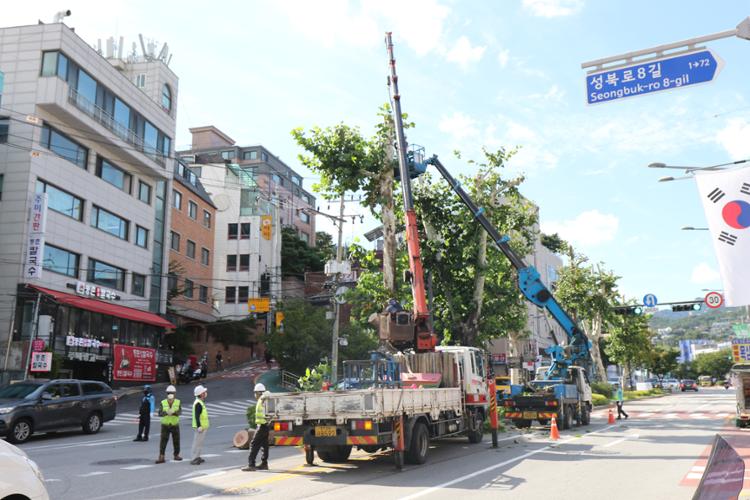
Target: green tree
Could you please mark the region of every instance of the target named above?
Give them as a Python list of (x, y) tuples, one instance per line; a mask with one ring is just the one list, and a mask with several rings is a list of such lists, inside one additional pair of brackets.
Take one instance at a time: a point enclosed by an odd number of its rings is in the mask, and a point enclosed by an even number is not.
[(325, 262), (322, 257), (324, 253), (319, 247), (312, 248), (305, 242), (300, 239), (295, 228), (291, 227), (282, 227), (282, 237), (281, 258), (282, 276), (301, 276), (308, 271), (322, 271), (324, 267)]
[(660, 378), (676, 371), (678, 366), (677, 360), (679, 356), (679, 350), (662, 346), (658, 346), (653, 349), (651, 356), (647, 364), (648, 369)]
[[(476, 345), (509, 331), (514, 344), (523, 336), (527, 318), (527, 309), (517, 287), (515, 271), (506, 257), (497, 249), (488, 250), (488, 235), (446, 183), (426, 176), (415, 184), (414, 195), (418, 216), (425, 229), (422, 244), (424, 266), (431, 272), (434, 293), (433, 310), (435, 331), (463, 345)], [(477, 204), (487, 208), (485, 215), (502, 233), (512, 235), (511, 245), (520, 256), (530, 254), (535, 235), (532, 229), (537, 221), (537, 213), (534, 206), (519, 194), (518, 185), (522, 183), (524, 177), (509, 177), (503, 171), (506, 163), (515, 153), (502, 148), (494, 153), (483, 148), (483, 158), (480, 162), (468, 161), (469, 168), (476, 173), (470, 178), (459, 176), (462, 185)]]
[(711, 353), (701, 354), (694, 359), (695, 369), (699, 375), (708, 375), (720, 379), (724, 379), (725, 375), (729, 372), (733, 364), (731, 350), (727, 349)]
[(325, 317), (325, 308), (312, 306), (303, 300), (288, 300), (278, 307), (284, 311), (284, 332), (274, 331), (265, 338), (266, 345), (283, 369), (302, 375), (307, 367), (316, 365), (324, 358), (330, 356), (332, 332), (332, 322)]
[(556, 233), (551, 234), (553, 235), (541, 234), (541, 244), (554, 253), (560, 254), (564, 254), (568, 252), (569, 244), (564, 240)]
[(335, 257), (335, 248), (332, 235), (326, 232), (321, 231), (317, 231), (315, 239), (315, 249), (321, 260), (324, 264)]
[(694, 362), (686, 362), (684, 363), (679, 363), (677, 367), (672, 373), (679, 379), (696, 379), (698, 375)]
[(338, 199), (347, 192), (363, 192), (365, 205), (383, 222), (384, 242), (382, 276), (386, 290), (395, 290), (396, 228), (395, 179), (394, 172), (397, 162), (393, 153), (393, 124), (389, 106), (380, 107), (375, 135), (369, 139), (364, 137), (359, 129), (342, 123), (323, 129), (316, 126), (306, 132), (301, 128), (293, 129), (292, 135), (296, 141), (307, 153), (299, 156), (300, 162), (321, 176), (321, 181), (312, 188), (326, 199)]
[(648, 326), (648, 318), (641, 315), (624, 315), (611, 321), (608, 328), (609, 335), (606, 345), (606, 354), (613, 361), (624, 367), (624, 380), (630, 380), (630, 374), (633, 366), (647, 365), (651, 358), (652, 353), (651, 332)]
[(219, 321), (207, 324), (206, 329), (213, 339), (223, 344), (226, 350), (232, 345), (245, 346), (250, 346), (254, 339), (256, 334), (255, 326), (256, 322), (254, 318), (248, 317), (240, 320), (228, 321)]
[(588, 258), (568, 247), (568, 263), (559, 270), (555, 295), (563, 307), (579, 325), (592, 344), (591, 354), (594, 362), (595, 378), (602, 381), (606, 380), (606, 372), (600, 352), (600, 343), (605, 326), (614, 318), (612, 306), (617, 300), (617, 282), (619, 277), (604, 269), (601, 264), (595, 266), (588, 264)]

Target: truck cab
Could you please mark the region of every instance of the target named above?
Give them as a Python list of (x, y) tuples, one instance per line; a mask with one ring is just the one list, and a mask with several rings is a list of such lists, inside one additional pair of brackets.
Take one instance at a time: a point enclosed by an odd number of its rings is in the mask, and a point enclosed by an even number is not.
[(466, 404), (469, 405), (486, 405), (488, 402), (488, 392), (487, 375), (488, 365), (486, 352), (478, 348), (462, 346), (437, 346), (435, 351), (454, 353), (457, 361), (460, 377), (462, 381)]

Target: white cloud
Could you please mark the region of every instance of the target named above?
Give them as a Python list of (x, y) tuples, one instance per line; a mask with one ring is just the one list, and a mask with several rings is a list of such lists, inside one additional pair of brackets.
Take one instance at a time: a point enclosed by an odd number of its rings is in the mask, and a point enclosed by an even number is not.
[(460, 112), (455, 112), (450, 116), (444, 116), (440, 121), (438, 126), (441, 131), (451, 136), (455, 144), (456, 143), (460, 143), (463, 139), (476, 137), (479, 132), (476, 121), (471, 117)]
[(575, 245), (590, 247), (614, 240), (618, 230), (619, 224), (619, 220), (615, 215), (602, 213), (597, 210), (591, 210), (582, 213), (573, 219), (562, 221), (542, 221), (541, 226), (543, 232), (547, 234), (557, 233), (564, 239), (569, 241)]
[(498, 56), (498, 61), (501, 67), (501, 68), (505, 68), (507, 65), (509, 61), (510, 57), (510, 53), (508, 49), (503, 49), (499, 51)]
[(707, 284), (711, 284), (719, 281), (720, 277), (719, 273), (706, 263), (700, 263), (693, 269), (691, 277), (691, 281), (696, 284), (702, 285)]
[(536, 16), (549, 18), (566, 16), (574, 14), (580, 11), (583, 6), (583, 0), (523, 0), (522, 6)]
[(454, 46), (445, 55), (447, 61), (456, 63), (465, 69), (471, 64), (480, 61), (483, 55), (486, 50), (486, 46), (472, 46), (470, 40), (465, 36), (461, 36), (456, 42)]
[(716, 133), (716, 140), (728, 153), (733, 160), (744, 159), (750, 157), (750, 124), (744, 118), (735, 118), (728, 121), (726, 127)]

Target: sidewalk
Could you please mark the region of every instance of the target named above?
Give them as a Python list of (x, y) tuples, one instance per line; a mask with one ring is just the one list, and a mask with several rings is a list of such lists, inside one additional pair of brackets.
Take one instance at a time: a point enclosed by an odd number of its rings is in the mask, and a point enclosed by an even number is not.
[[(208, 382), (223, 378), (228, 378), (241, 372), (245, 372), (259, 368), (265, 368), (266, 363), (262, 359), (238, 365), (218, 372), (214, 371), (208, 373), (206, 378), (194, 382), (199, 383)], [(133, 395), (138, 395), (142, 393), (144, 383), (143, 385), (114, 389), (113, 392), (118, 401)], [(171, 383), (167, 382), (158, 382), (149, 384), (155, 392), (163, 391)], [(182, 385), (190, 385), (188, 384), (179, 384)]]

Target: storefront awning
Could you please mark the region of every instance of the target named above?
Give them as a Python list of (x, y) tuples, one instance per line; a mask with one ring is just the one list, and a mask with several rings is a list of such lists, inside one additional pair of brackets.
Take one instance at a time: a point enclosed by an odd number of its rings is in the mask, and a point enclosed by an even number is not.
[(163, 318), (155, 314), (148, 312), (99, 300), (86, 298), (33, 285), (28, 286), (44, 294), (52, 297), (59, 303), (65, 304), (82, 309), (103, 314), (170, 329), (174, 329), (175, 325)]

